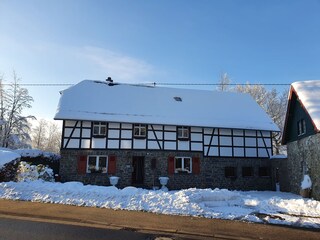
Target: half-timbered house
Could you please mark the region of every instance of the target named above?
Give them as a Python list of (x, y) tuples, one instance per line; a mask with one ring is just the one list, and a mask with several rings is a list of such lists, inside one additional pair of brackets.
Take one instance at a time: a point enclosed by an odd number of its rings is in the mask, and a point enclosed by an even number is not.
[(313, 81), (304, 81), (292, 83), (289, 94), (286, 117), (282, 141), (282, 143), (287, 145), (288, 162), (287, 167), (289, 178), (289, 190), (296, 193), (299, 193), (302, 179), (305, 174), (309, 175), (313, 183), (312, 188), (312, 197), (320, 200), (320, 181), (319, 177), (320, 169), (320, 80), (315, 80)]
[(108, 176), (113, 175), (120, 177), (119, 186), (122, 187), (131, 185), (147, 187), (159, 186), (158, 176), (169, 176), (168, 188), (175, 189), (194, 187), (213, 187), (236, 189), (272, 189), (271, 181), (270, 160), (272, 153), (272, 132), (280, 130), (267, 115), (249, 95), (240, 93), (223, 92), (155, 87), (136, 85), (116, 84), (108, 82), (85, 80), (61, 92), (61, 96), (55, 120), (63, 120), (60, 172), (62, 181), (81, 181), (85, 183), (104, 185), (109, 185)]

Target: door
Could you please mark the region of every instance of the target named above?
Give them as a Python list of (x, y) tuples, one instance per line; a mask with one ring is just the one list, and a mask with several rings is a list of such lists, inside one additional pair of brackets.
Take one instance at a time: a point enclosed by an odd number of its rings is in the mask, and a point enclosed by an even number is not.
[(144, 157), (133, 157), (132, 162), (133, 171), (132, 174), (132, 185), (143, 185), (144, 181)]

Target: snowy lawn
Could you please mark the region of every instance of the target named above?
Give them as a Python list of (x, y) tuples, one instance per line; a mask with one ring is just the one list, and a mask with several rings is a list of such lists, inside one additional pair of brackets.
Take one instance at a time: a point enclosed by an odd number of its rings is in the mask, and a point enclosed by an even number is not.
[(27, 182), (6, 182), (0, 183), (0, 198), (7, 199), (64, 204), (82, 206), (107, 208), (118, 209), (142, 211), (165, 214), (195, 216), (210, 218), (215, 218), (279, 224), (291, 225), (301, 227), (320, 228), (320, 202), (314, 200), (301, 198), (300, 196), (289, 193), (266, 191), (230, 191), (223, 189), (189, 189), (185, 190), (164, 192), (160, 190), (149, 190), (130, 187), (119, 189), (112, 187), (85, 185), (79, 182), (58, 183), (46, 182), (40, 180)]

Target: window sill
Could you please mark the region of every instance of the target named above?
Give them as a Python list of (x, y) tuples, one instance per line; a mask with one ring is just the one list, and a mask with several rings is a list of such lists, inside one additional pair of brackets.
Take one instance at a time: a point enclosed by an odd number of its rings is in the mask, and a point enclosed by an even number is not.
[(101, 174), (105, 175), (108, 173), (99, 172), (101, 171), (97, 171), (95, 172), (88, 172), (85, 174), (93, 175), (91, 174), (96, 175), (103, 175)]
[(106, 135), (94, 135), (91, 137), (96, 138), (106, 138)]
[(133, 136), (134, 139), (146, 139), (146, 136)]
[(182, 141), (190, 141), (190, 138), (179, 138), (178, 136), (177, 140)]
[(193, 174), (185, 171), (182, 171), (180, 172), (175, 172), (176, 175), (190, 175)]

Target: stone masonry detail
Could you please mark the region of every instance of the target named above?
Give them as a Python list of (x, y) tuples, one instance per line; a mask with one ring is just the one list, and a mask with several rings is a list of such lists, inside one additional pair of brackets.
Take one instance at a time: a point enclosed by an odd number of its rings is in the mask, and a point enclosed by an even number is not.
[(312, 183), (312, 189), (311, 196), (316, 199), (320, 201), (320, 180), (319, 176), (320, 172), (320, 134), (316, 134), (302, 139), (297, 141), (291, 142), (287, 144), (288, 156), (288, 174), (291, 178), (290, 183), (290, 191), (299, 194), (301, 182), (304, 174), (308, 174), (310, 176)]
[[(116, 176), (120, 177), (119, 184), (116, 186), (121, 188), (132, 185), (132, 158), (136, 156), (144, 157), (144, 179), (143, 186), (138, 186), (147, 188), (160, 187), (159, 176), (169, 176), (169, 181), (167, 187), (171, 190), (175, 189), (198, 188), (223, 188), (241, 190), (274, 190), (272, 175), (269, 177), (260, 177), (258, 173), (259, 167), (266, 167), (271, 169), (271, 160), (266, 158), (261, 159), (257, 158), (231, 158), (203, 157), (202, 152), (183, 152), (132, 150), (61, 150), (60, 174), (62, 182), (69, 181), (80, 181), (85, 184), (110, 185), (108, 177), (108, 174), (96, 173), (88, 173), (80, 176), (77, 171), (78, 158), (82, 155), (116, 155)], [(180, 173), (168, 175), (168, 156), (181, 157), (196, 157), (200, 158), (200, 174), (194, 174)], [(235, 167), (236, 171), (236, 178), (225, 178), (225, 167)], [(247, 177), (242, 177), (242, 167), (252, 167), (253, 171), (253, 176)], [(152, 159), (156, 159), (156, 168), (153, 170), (151, 169)]]

